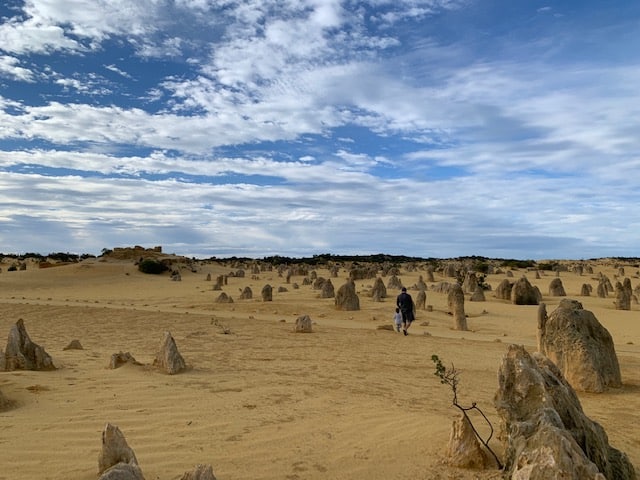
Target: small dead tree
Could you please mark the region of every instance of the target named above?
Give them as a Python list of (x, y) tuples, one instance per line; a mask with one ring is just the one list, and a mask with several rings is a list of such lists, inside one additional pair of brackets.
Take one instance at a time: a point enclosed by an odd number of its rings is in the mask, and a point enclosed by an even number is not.
[[(451, 388), (453, 397), (452, 402), (453, 406), (459, 409), (464, 417), (468, 422), (472, 429), (475, 435), (482, 444), (491, 454), (497, 463), (498, 469), (502, 470), (503, 466), (500, 460), (496, 454), (488, 444), (492, 437), (494, 432), (493, 426), (482, 410), (477, 406), (476, 402), (472, 402), (471, 407), (464, 407), (458, 402), (458, 397), (459, 372), (452, 363), (450, 368), (445, 367), (437, 355), (433, 354), (431, 358), (435, 365), (436, 370), (434, 373), (440, 380), (441, 384), (447, 385)], [(482, 416), (489, 426), (490, 432), (486, 440), (481, 436), (472, 422), (467, 412), (475, 410)]]

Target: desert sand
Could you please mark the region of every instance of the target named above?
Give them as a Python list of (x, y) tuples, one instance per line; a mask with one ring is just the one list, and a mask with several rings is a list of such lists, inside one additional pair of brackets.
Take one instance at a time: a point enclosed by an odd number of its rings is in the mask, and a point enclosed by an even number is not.
[[(464, 302), (470, 331), (453, 331), (445, 295), (427, 290), (427, 303), (434, 311), (420, 310), (408, 336), (377, 327), (391, 324), (398, 290), (390, 290), (384, 302), (375, 302), (365, 294), (374, 280), (356, 280), (360, 311), (336, 311), (333, 299), (318, 299), (318, 291), (302, 284), (303, 277), (292, 277), (289, 284), (275, 272), (261, 272), (257, 277), (230, 277), (223, 290), (235, 300), (232, 304), (214, 303), (219, 294), (205, 277), (231, 273), (230, 267), (211, 262), (181, 272), (182, 282), (170, 281), (168, 275), (141, 274), (132, 261), (89, 259), (79, 263), (43, 269), (31, 263), (25, 271), (7, 272), (8, 263), (0, 265), (0, 349), (4, 350), (9, 329), (21, 317), (31, 338), (51, 355), (58, 370), (46, 372), (26, 371), (0, 372), (0, 390), (16, 407), (0, 413), (0, 479), (96, 479), (102, 431), (107, 421), (119, 426), (136, 455), (146, 479), (175, 480), (199, 463), (211, 464), (218, 480), (295, 479), (498, 479), (498, 470), (463, 470), (446, 466), (444, 458), (452, 421), (459, 413), (451, 404), (451, 391), (434, 375), (433, 354), (460, 370), (460, 402), (466, 405), (476, 401), (497, 429), (500, 422), (492, 401), (497, 388), (496, 373), (508, 344), (522, 344), (531, 352), (536, 350), (536, 306), (515, 306), (486, 292), (486, 302)], [(611, 445), (625, 452), (640, 473), (640, 307), (634, 303), (630, 312), (614, 310), (613, 298), (596, 298), (594, 275), (601, 271), (613, 281), (618, 269), (611, 263), (593, 266), (594, 274), (559, 273), (568, 297), (579, 300), (613, 335), (624, 387), (599, 394), (578, 393), (585, 413), (605, 428)], [(151, 366), (165, 331), (170, 331), (189, 368), (178, 375), (163, 374)], [(531, 271), (513, 270), (515, 280), (524, 274), (542, 293), (549, 313), (563, 297), (548, 297), (548, 286), (556, 273), (547, 272), (537, 280)], [(129, 352), (144, 366), (126, 365), (113, 370), (108, 367), (112, 353)], [(313, 321), (313, 333), (294, 333), (295, 319), (307, 313)], [(412, 286), (424, 271), (400, 272), (403, 285)], [(267, 282), (274, 287), (273, 302), (263, 302), (259, 293)], [(639, 281), (636, 267), (624, 266), (635, 289)], [(237, 300), (241, 290), (248, 285), (254, 291), (252, 300)], [(345, 282), (348, 272), (342, 268), (338, 278), (331, 278), (336, 290)], [(582, 283), (591, 283), (595, 292), (589, 297), (579, 296)], [(486, 277), (493, 290), (507, 276), (499, 274)], [(74, 338), (80, 341), (84, 350), (63, 350)], [(499, 454), (502, 448), (495, 435), (490, 444)], [(436, 272), (435, 281), (455, 281)], [(317, 268), (318, 275), (330, 279), (329, 272)]]

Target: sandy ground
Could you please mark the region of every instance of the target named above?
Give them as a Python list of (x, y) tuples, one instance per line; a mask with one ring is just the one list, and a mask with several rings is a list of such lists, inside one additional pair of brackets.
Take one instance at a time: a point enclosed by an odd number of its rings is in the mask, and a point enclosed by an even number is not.
[[(205, 277), (229, 273), (229, 267), (206, 263), (196, 272), (182, 271), (182, 282), (138, 272), (133, 263), (91, 261), (41, 270), (32, 264), (25, 271), (9, 272), (4, 264), (0, 276), (0, 338), (5, 338), (11, 326), (22, 317), (32, 340), (45, 348), (59, 369), (51, 372), (0, 372), (0, 391), (16, 403), (16, 408), (0, 413), (0, 479), (96, 479), (102, 429), (108, 421), (119, 426), (134, 450), (147, 480), (175, 480), (198, 463), (211, 463), (218, 480), (294, 479), (500, 479), (499, 471), (464, 471), (446, 466), (443, 461), (452, 421), (458, 413), (451, 405), (451, 392), (434, 374), (433, 353), (461, 371), (460, 403), (477, 402), (497, 429), (498, 419), (493, 403), (500, 361), (510, 343), (521, 344), (535, 352), (537, 306), (513, 306), (486, 293), (486, 302), (465, 302), (470, 332), (453, 331), (444, 295), (427, 291), (427, 305), (433, 305), (433, 312), (420, 310), (408, 337), (378, 327), (392, 322), (397, 290), (391, 290), (385, 302), (375, 302), (364, 293), (374, 281), (356, 281), (362, 310), (355, 312), (335, 311), (333, 299), (318, 299), (318, 292), (302, 284), (303, 277), (290, 278), (301, 286), (297, 290), (274, 272), (262, 272), (257, 279), (231, 277), (223, 290), (236, 300), (233, 304), (214, 303), (219, 293)], [(627, 453), (640, 473), (640, 309), (635, 303), (630, 311), (613, 310), (613, 298), (579, 297), (582, 283), (598, 284), (592, 276), (560, 273), (568, 297), (580, 300), (613, 335), (622, 373), (624, 387), (601, 394), (578, 394), (586, 414), (604, 427), (613, 446)], [(170, 377), (150, 367), (165, 331), (171, 332), (189, 367), (187, 371)], [(562, 298), (547, 296), (551, 272), (536, 280), (534, 272), (514, 271), (514, 278), (524, 275), (542, 291), (549, 314)], [(108, 369), (112, 353), (129, 352), (144, 365)], [(313, 334), (292, 333), (297, 316), (308, 313), (314, 322)], [(273, 302), (262, 302), (259, 292), (267, 282), (275, 288)], [(421, 272), (403, 273), (399, 276), (406, 286), (413, 285)], [(251, 286), (255, 299), (237, 301), (242, 287)], [(602, 271), (614, 282), (614, 266), (594, 266), (595, 273)], [(634, 288), (638, 284), (637, 268), (625, 267)], [(63, 350), (74, 338), (80, 340), (84, 350)], [(337, 291), (348, 276), (344, 270), (332, 281)], [(495, 289), (505, 275), (490, 275), (486, 281)], [(328, 271), (316, 270), (319, 275), (329, 279)], [(490, 443), (500, 453), (498, 440)], [(281, 285), (289, 291), (276, 292)]]

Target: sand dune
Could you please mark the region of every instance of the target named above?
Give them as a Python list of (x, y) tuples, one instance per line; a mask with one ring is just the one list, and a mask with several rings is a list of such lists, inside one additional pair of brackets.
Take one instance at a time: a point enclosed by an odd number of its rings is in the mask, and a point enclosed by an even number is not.
[[(167, 276), (142, 275), (130, 261), (90, 261), (40, 270), (33, 264), (24, 271), (8, 272), (4, 264), (0, 276), (0, 349), (11, 326), (21, 317), (32, 340), (46, 348), (59, 370), (51, 372), (0, 372), (0, 392), (17, 403), (16, 408), (0, 413), (0, 479), (96, 479), (101, 430), (108, 421), (121, 427), (147, 479), (174, 480), (198, 463), (211, 463), (218, 479), (499, 479), (499, 471), (464, 471), (443, 465), (443, 455), (456, 411), (451, 405), (450, 391), (435, 378), (431, 355), (435, 354), (461, 371), (461, 402), (477, 402), (497, 427), (498, 418), (493, 406), (497, 368), (509, 342), (536, 349), (536, 306), (515, 306), (486, 294), (486, 302), (465, 302), (470, 330), (466, 332), (453, 331), (445, 295), (427, 291), (427, 304), (433, 306), (433, 312), (420, 311), (408, 337), (377, 327), (392, 322), (396, 290), (383, 302), (374, 302), (363, 293), (374, 281), (356, 281), (362, 310), (355, 312), (336, 311), (333, 299), (321, 299), (311, 287), (302, 285), (303, 276), (290, 279), (301, 286), (296, 290), (275, 272), (262, 272), (258, 279), (230, 277), (224, 291), (236, 301), (230, 305), (213, 302), (219, 294), (204, 277), (229, 273), (230, 268), (214, 263), (202, 265), (198, 271), (183, 270), (181, 282), (170, 282)], [(622, 371), (623, 387), (600, 394), (578, 394), (586, 414), (605, 428), (611, 444), (626, 453), (640, 472), (640, 337), (640, 307), (633, 303), (631, 311), (613, 310), (613, 298), (579, 297), (582, 283), (597, 284), (590, 276), (564, 272), (560, 274), (568, 297), (580, 300), (612, 334)], [(171, 377), (150, 367), (165, 331), (171, 331), (189, 369)], [(562, 298), (546, 296), (553, 273), (536, 280), (531, 272), (514, 271), (515, 278), (524, 275), (542, 291), (549, 313)], [(145, 366), (127, 365), (114, 370), (107, 369), (111, 354), (128, 351)], [(296, 317), (308, 313), (314, 322), (313, 334), (293, 334)], [(274, 286), (274, 302), (262, 302), (259, 291), (266, 282)], [(413, 285), (422, 272), (400, 273), (404, 285)], [(255, 299), (238, 301), (241, 288), (251, 286)], [(616, 271), (611, 264), (593, 267), (613, 279)], [(84, 350), (63, 350), (73, 338), (80, 340)], [(487, 282), (495, 288), (506, 275), (489, 275)], [(638, 284), (637, 269), (626, 266), (634, 287)], [(333, 282), (337, 289), (347, 277), (345, 269)], [(327, 271), (317, 270), (319, 276), (330, 277)], [(276, 292), (281, 285), (289, 291)]]

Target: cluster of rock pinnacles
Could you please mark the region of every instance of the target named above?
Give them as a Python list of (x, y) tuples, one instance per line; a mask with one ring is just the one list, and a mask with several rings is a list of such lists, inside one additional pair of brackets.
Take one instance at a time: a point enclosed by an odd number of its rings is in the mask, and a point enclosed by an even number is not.
[[(624, 453), (611, 446), (603, 428), (584, 414), (575, 391), (599, 393), (623, 385), (612, 337), (592, 313), (575, 300), (563, 299), (555, 310), (548, 316), (540, 291), (524, 277), (514, 282), (505, 279), (495, 291), (495, 296), (518, 305), (538, 305), (538, 351), (531, 354), (521, 345), (509, 345), (498, 371), (498, 388), (494, 401), (501, 422), (499, 438), (503, 444), (504, 456), (503, 474), (505, 478), (521, 480), (571, 479), (578, 480), (636, 480), (633, 466)], [(99, 480), (143, 480), (143, 475), (135, 455), (118, 426), (107, 423), (102, 434), (102, 451), (99, 457)], [(374, 270), (351, 270), (349, 279), (334, 293), (331, 280), (310, 276), (313, 288), (321, 291), (321, 298), (334, 298), (337, 310), (359, 310), (360, 306), (354, 280), (365, 278), (377, 278), (369, 295), (377, 302), (387, 296), (387, 288), (401, 289), (402, 284), (393, 271), (386, 287)], [(21, 319), (10, 330), (5, 353), (0, 350), (0, 371), (17, 369), (52, 370), (56, 368), (50, 356), (29, 338)], [(481, 446), (467, 418), (463, 416), (454, 422), (447, 452), (449, 464), (465, 468), (495, 468), (495, 461)], [(484, 301), (484, 294), (475, 276), (465, 275), (463, 282), (443, 282), (431, 288), (447, 293), (449, 310), (454, 318), (454, 329), (467, 330), (463, 295), (470, 292), (472, 301)], [(184, 371), (186, 365), (170, 332), (165, 332), (152, 365), (169, 375)], [(629, 282), (617, 282), (615, 290), (602, 274), (597, 287), (598, 297), (616, 291), (615, 309), (629, 309), (633, 293)], [(193, 470), (185, 473), (180, 480), (216, 480), (211, 465), (197, 465)], [(112, 354), (110, 368), (116, 368), (125, 363), (140, 365), (130, 352)], [(311, 333), (313, 323), (308, 315), (301, 315), (296, 321), (294, 332)], [(417, 307), (424, 308), (426, 285), (421, 276), (416, 288)], [(549, 286), (549, 296), (566, 296), (561, 280), (556, 277)], [(272, 301), (272, 287), (266, 284), (261, 291), (262, 301)], [(0, 410), (14, 406), (0, 391)], [(219, 276), (213, 290), (221, 290), (227, 277)], [(241, 299), (250, 299), (253, 293), (247, 286), (241, 293)], [(590, 295), (591, 287), (585, 284), (581, 295)], [(83, 348), (75, 339), (67, 348)], [(455, 269), (444, 270), (445, 275), (457, 276)], [(433, 272), (429, 270), (428, 281), (433, 282)], [(222, 298), (221, 302), (234, 302), (230, 297)]]
[[(522, 480), (570, 479), (579, 480), (636, 480), (634, 468), (625, 454), (610, 445), (604, 429), (585, 415), (575, 391), (599, 393), (623, 385), (612, 337), (591, 312), (586, 310), (575, 300), (563, 299), (554, 311), (548, 316), (540, 289), (523, 277), (513, 282), (507, 278), (496, 289), (495, 296), (517, 305), (538, 305), (538, 352), (531, 354), (522, 346), (510, 345), (498, 372), (499, 388), (495, 396), (495, 406), (501, 419), (500, 436), (504, 451), (503, 475), (507, 478)], [(362, 268), (350, 270), (348, 280), (334, 293), (330, 281), (311, 275), (305, 279), (305, 284), (322, 291), (330, 284), (330, 293), (320, 298), (335, 298), (335, 308), (339, 310), (360, 310), (360, 303), (355, 284), (355, 280), (376, 278), (368, 294), (374, 301), (381, 301), (388, 296), (387, 289), (400, 290), (403, 286), (395, 271), (391, 271), (386, 287), (376, 270)], [(450, 464), (460, 467), (484, 468), (497, 466), (496, 461), (481, 446), (466, 416), (454, 421), (447, 453)], [(445, 276), (459, 277), (462, 281), (440, 283), (431, 288), (447, 295), (449, 312), (454, 320), (453, 329), (468, 330), (464, 306), (465, 294), (471, 294), (470, 301), (485, 301), (483, 284), (472, 272), (462, 275), (452, 266), (444, 270)], [(629, 280), (616, 283), (615, 309), (629, 309), (633, 294)], [(412, 290), (417, 290), (415, 308), (425, 308), (427, 285), (421, 277)], [(563, 297), (567, 295), (558, 275), (549, 284), (548, 296)], [(598, 283), (598, 296), (606, 296), (615, 290), (606, 276), (600, 275)], [(296, 320), (295, 332), (312, 332), (312, 320), (305, 314)], [(272, 301), (271, 285), (266, 285), (261, 293), (263, 301)], [(585, 283), (581, 295), (588, 296), (593, 289)], [(429, 282), (435, 282), (431, 269), (427, 277)]]
[[(121, 431), (118, 426), (107, 423), (102, 433), (102, 449), (98, 459), (98, 480), (144, 480), (144, 477), (133, 449), (128, 444), (124, 435)], [(211, 464), (200, 464), (195, 466), (193, 470), (185, 472), (180, 480), (216, 480)]]
[[(635, 469), (626, 454), (612, 447), (603, 428), (584, 414), (576, 391), (599, 393), (622, 386), (621, 375), (612, 337), (591, 312), (583, 309), (582, 304), (576, 300), (562, 299), (556, 309), (548, 316), (545, 303), (539, 303), (537, 329), (538, 352), (530, 353), (521, 345), (510, 345), (498, 372), (498, 389), (493, 401), (500, 418), (500, 438), (504, 452), (503, 474), (505, 478), (523, 480), (569, 479), (576, 480), (636, 480)], [(495, 466), (495, 460), (482, 448), (466, 416), (462, 416), (453, 423), (447, 454), (449, 464), (464, 468), (485, 468)]]
[[(102, 451), (98, 460), (98, 480), (145, 480), (133, 450), (128, 445), (123, 434), (117, 426), (108, 423), (102, 434)], [(33, 342), (28, 334), (23, 320), (19, 319), (10, 329), (5, 353), (0, 350), (0, 371), (29, 370), (47, 371), (56, 369), (51, 357), (41, 346)], [(153, 367), (172, 376), (186, 369), (186, 364), (170, 332), (165, 332), (153, 362)], [(211, 465), (200, 464), (182, 476), (180, 480), (216, 480)], [(129, 352), (119, 352), (111, 356), (109, 368), (117, 368), (126, 363), (141, 365)], [(0, 392), (0, 411), (13, 408), (15, 404)], [(65, 349), (84, 349), (78, 340), (73, 340)]]

